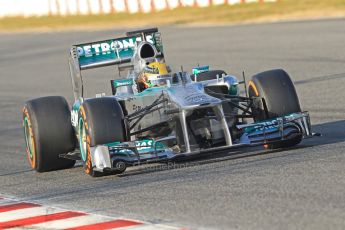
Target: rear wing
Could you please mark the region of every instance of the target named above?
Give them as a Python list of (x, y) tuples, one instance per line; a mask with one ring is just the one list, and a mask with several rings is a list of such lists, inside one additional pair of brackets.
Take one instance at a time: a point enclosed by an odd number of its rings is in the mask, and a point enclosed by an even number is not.
[(87, 43), (79, 44), (72, 46), (71, 53), (77, 60), (79, 65), (80, 70), (82, 70), (106, 66), (119, 64), (126, 63), (130, 62), (135, 52), (135, 48), (138, 42), (145, 41), (151, 43), (156, 49), (159, 55), (163, 53), (163, 47), (160, 33), (159, 33), (157, 27), (152, 29), (141, 30), (135, 31), (127, 32), (125, 37), (111, 39)]
[(153, 45), (157, 51), (157, 56), (163, 56), (163, 46), (161, 36), (157, 28), (152, 28), (148, 29), (127, 32), (125, 37), (111, 39), (73, 45), (70, 51), (69, 64), (75, 100), (83, 98), (83, 87), (81, 70), (84, 70), (101, 67), (112, 65), (117, 65), (130, 62), (134, 56), (138, 42), (147, 42)]

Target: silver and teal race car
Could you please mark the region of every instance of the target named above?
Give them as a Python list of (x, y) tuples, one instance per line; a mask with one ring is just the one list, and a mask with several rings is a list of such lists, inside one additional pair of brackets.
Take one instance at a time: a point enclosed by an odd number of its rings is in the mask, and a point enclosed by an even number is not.
[[(268, 148), (287, 148), (298, 144), (303, 139), (313, 136), (308, 113), (302, 112), (296, 91), (288, 74), (280, 69), (266, 71), (253, 76), (248, 83), (228, 74), (222, 70), (210, 70), (208, 66), (194, 67), (191, 73), (182, 70), (173, 73), (169, 68), (164, 69), (164, 74), (160, 74), (159, 69), (149, 63), (165, 65), (165, 61), (161, 36), (157, 28), (128, 32), (125, 37), (75, 45), (71, 47), (69, 62), (75, 102), (71, 110), (65, 99), (59, 96), (48, 96), (27, 101), (23, 110), (23, 123), (28, 157), (32, 168), (39, 172), (43, 172), (73, 167), (78, 159), (83, 162), (85, 172), (92, 176), (123, 173), (128, 166), (157, 162), (170, 162), (183, 159), (189, 156), (206, 153), (211, 154), (221, 151), (231, 153), (231, 149), (252, 146), (264, 146)], [(126, 77), (122, 79), (111, 80), (112, 95), (99, 95), (94, 98), (84, 98), (83, 79), (82, 71), (111, 65), (117, 66), (119, 70), (127, 72)], [(145, 72), (156, 77), (150, 82), (150, 87), (141, 88), (141, 82)], [(244, 93), (240, 94), (242, 84)]]

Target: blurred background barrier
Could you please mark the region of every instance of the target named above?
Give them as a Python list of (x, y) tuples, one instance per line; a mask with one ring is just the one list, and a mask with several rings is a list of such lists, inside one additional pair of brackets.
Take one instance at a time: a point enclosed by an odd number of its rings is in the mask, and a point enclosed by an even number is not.
[(105, 14), (115, 13), (119, 12), (136, 13), (140, 12), (145, 13), (169, 9), (173, 9), (179, 7), (205, 7), (213, 5), (249, 3), (256, 2), (274, 2), (279, 0), (0, 0), (0, 17), (22, 16), (26, 17), (37, 16), (43, 16), (58, 15), (62, 16), (69, 15)]

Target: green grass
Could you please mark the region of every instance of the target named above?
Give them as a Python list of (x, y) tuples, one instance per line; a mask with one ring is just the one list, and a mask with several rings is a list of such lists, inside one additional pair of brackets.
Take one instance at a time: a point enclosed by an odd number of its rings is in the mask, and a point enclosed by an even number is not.
[(262, 4), (258, 3), (244, 4), (240, 4), (231, 6), (227, 5), (214, 6), (206, 8), (195, 8), (191, 7), (174, 9), (170, 11), (163, 11), (151, 14), (144, 14), (140, 13), (134, 14), (119, 13), (115, 14), (101, 15), (67, 16), (63, 17), (57, 16), (35, 17), (24, 18), (22, 17), (9, 17), (0, 19), (0, 31), (7, 31), (38, 30), (86, 28), (84, 29), (95, 28), (118, 27), (137, 27), (151, 25), (184, 24), (201, 24), (235, 23), (265, 21), (275, 21), (285, 19), (296, 19), (343, 16), (345, 16), (345, 0), (278, 0), (278, 3), (270, 3)]

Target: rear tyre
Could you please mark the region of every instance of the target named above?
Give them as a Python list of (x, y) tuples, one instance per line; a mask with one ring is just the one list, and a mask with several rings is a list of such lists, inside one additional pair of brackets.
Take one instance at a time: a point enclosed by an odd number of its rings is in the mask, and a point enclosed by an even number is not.
[(38, 172), (44, 172), (74, 167), (75, 161), (58, 157), (61, 154), (70, 152), (75, 149), (76, 142), (73, 128), (71, 124), (71, 117), (68, 104), (64, 98), (59, 96), (49, 96), (27, 101), (23, 109), (23, 121), (26, 149), (30, 166)]
[[(254, 120), (257, 122), (269, 119), (273, 119), (279, 117), (292, 113), (301, 112), (300, 104), (294, 85), (289, 76), (284, 70), (280, 69), (266, 71), (255, 75), (254, 75), (249, 83), (248, 91), (250, 97), (262, 97), (262, 105), (257, 106), (253, 108)], [(273, 149), (290, 147), (296, 145), (302, 141), (302, 135), (296, 135), (296, 136), (288, 140), (270, 144), (266, 147)]]
[[(84, 166), (84, 172), (94, 177), (96, 177), (110, 174), (112, 173), (95, 171), (92, 164), (91, 147), (114, 142), (123, 142), (127, 140), (127, 136), (126, 127), (124, 121), (124, 115), (121, 107), (118, 101), (114, 98), (108, 97), (96, 98), (86, 100), (80, 108), (79, 113), (79, 141), (81, 156)], [(121, 173), (125, 170), (114, 170), (113, 174)]]

